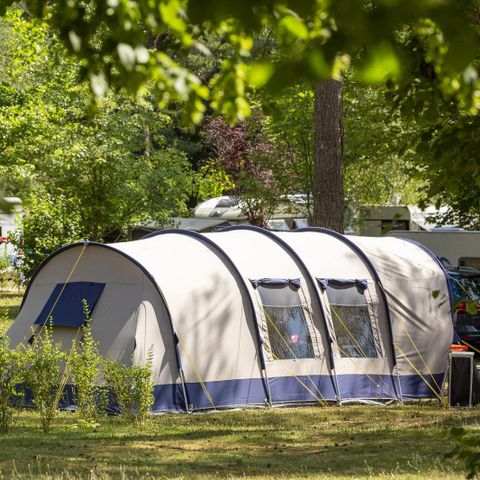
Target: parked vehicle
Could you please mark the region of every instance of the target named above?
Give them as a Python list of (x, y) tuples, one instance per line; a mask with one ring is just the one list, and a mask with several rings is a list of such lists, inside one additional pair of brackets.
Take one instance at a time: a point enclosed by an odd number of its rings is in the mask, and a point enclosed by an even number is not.
[(480, 269), (480, 231), (463, 231), (456, 229), (441, 228), (430, 231), (391, 231), (386, 235), (389, 236), (413, 240), (425, 246), (443, 261), (455, 267), (468, 267)]
[(461, 341), (468, 345), (472, 346), (477, 356), (480, 356), (480, 311), (479, 307), (480, 299), (480, 270), (466, 267), (447, 267), (446, 270), (448, 274), (454, 299), (454, 329)]

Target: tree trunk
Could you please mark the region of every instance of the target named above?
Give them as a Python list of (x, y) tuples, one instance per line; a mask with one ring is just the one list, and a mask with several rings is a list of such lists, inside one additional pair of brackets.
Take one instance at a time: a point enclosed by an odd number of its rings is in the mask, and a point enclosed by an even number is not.
[(343, 184), (343, 120), (342, 83), (331, 79), (320, 82), (315, 89), (315, 102), (314, 125), (315, 132), (314, 155), (314, 173), (313, 192), (314, 202), (313, 225), (324, 227), (343, 233), (344, 225), (344, 209), (345, 211)]

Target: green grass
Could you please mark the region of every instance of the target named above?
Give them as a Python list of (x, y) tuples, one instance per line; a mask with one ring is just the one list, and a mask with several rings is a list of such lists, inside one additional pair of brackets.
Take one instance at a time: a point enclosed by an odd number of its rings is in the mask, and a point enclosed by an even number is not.
[[(453, 426), (467, 426), (469, 430), (480, 433), (480, 409), (448, 410), (433, 402), (402, 406), (349, 406), (322, 408), (304, 408), (248, 410), (189, 415), (166, 415), (153, 417), (145, 427), (133, 427), (118, 417), (106, 417), (94, 428), (82, 425), (75, 414), (62, 412), (55, 421), (52, 432), (46, 435), (40, 432), (38, 417), (34, 411), (20, 411), (16, 425), (10, 433), (0, 437), (0, 478), (58, 480), (63, 479), (86, 478), (93, 480), (154, 478), (165, 479), (249, 478), (257, 480), (290, 479), (398, 479), (465, 478), (462, 465), (444, 457), (454, 446), (446, 433)], [(0, 332), (8, 327), (17, 314), (21, 300), (18, 291), (0, 291)]]
[(385, 478), (391, 479), (464, 478), (461, 465), (443, 456), (454, 446), (445, 434), (451, 426), (464, 425), (475, 431), (480, 420), (480, 409), (452, 410), (442, 409), (435, 403), (414, 405), (380, 407), (372, 406), (355, 406), (234, 411), (192, 415), (166, 415), (153, 417), (145, 427), (134, 427), (115, 417), (103, 419), (95, 429), (79, 425), (75, 413), (62, 413), (56, 420), (52, 433), (41, 434), (35, 412), (22, 411), (11, 433), (0, 437), (0, 478), (89, 478), (93, 479), (186, 478), (324, 479)]
[(11, 289), (0, 289), (0, 333), (6, 331), (17, 315), (19, 310), (23, 295), (23, 291), (13, 288)]

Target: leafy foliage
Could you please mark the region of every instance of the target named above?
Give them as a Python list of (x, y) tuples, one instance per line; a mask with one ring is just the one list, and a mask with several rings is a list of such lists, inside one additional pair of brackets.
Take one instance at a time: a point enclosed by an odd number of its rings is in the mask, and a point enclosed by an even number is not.
[[(398, 42), (408, 60), (404, 65), (405, 83), (398, 85), (390, 84), (391, 105), (408, 121), (416, 124), (416, 134), (409, 139), (408, 148), (415, 152), (415, 157), (420, 166), (420, 171), (427, 184), (427, 195), (438, 205), (450, 205), (448, 212), (435, 219), (439, 222), (462, 226), (473, 229), (480, 228), (480, 170), (478, 137), (479, 121), (478, 110), (480, 103), (478, 68), (478, 45), (475, 49), (475, 61), (465, 68), (461, 75), (455, 75), (450, 68), (452, 64), (463, 63), (468, 52), (454, 50), (448, 43), (438, 25), (427, 19), (402, 31)], [(477, 45), (480, 35), (477, 1), (463, 3), (468, 23), (474, 37), (472, 45)]]
[(454, 427), (449, 431), (449, 436), (455, 440), (457, 444), (455, 448), (450, 453), (445, 456), (450, 457), (455, 457), (462, 461), (465, 467), (468, 479), (476, 478), (480, 473), (480, 454), (479, 450), (480, 444), (480, 438), (476, 435), (471, 435), (466, 429), (459, 427)]
[(22, 392), (19, 392), (16, 387), (21, 383), (23, 377), (24, 361), (24, 357), (20, 348), (11, 349), (8, 337), (0, 335), (0, 432), (4, 433), (8, 432), (9, 428), (11, 427), (15, 412), (14, 408), (11, 401), (22, 396)]
[(300, 83), (284, 90), (281, 95), (273, 96), (267, 95), (261, 103), (266, 116), (265, 130), (277, 150), (283, 152), (283, 157), (289, 161), (285, 167), (291, 187), (289, 193), (300, 193), (304, 195), (305, 201), (305, 215), (311, 220), (313, 216), (313, 201), (312, 197), (313, 187), (313, 159), (314, 137), (313, 123), (314, 95), (313, 89), (308, 84)]
[(30, 278), (36, 268), (45, 258), (48, 254), (69, 243), (81, 240), (83, 236), (78, 213), (75, 202), (62, 195), (54, 198), (51, 194), (39, 190), (37, 197), (32, 197), (29, 205), (26, 209), (21, 222), (22, 230), (17, 231), (12, 237), (12, 242), (23, 255), (18, 266), (25, 279)]
[(60, 246), (78, 240), (114, 241), (125, 237), (129, 226), (146, 220), (166, 224), (170, 217), (185, 214), (191, 194), (209, 196), (219, 176), (217, 169), (200, 167), (194, 172), (189, 157), (191, 152), (166, 137), (166, 131), (174, 128), (177, 121), (174, 113), (159, 110), (151, 96), (146, 95), (141, 99), (132, 99), (122, 94), (110, 95), (99, 102), (95, 112), (87, 110), (91, 96), (87, 87), (79, 82), (81, 69), (67, 53), (45, 23), (26, 18), (19, 9), (9, 11), (0, 22), (0, 35), (4, 40), (0, 68), (0, 176), (6, 193), (22, 196), (26, 209), (22, 233), (17, 234), (16, 243), (25, 254), (22, 266), (26, 279), (44, 257)]
[(53, 327), (46, 323), (35, 336), (31, 346), (26, 348), (25, 358), (27, 362), (27, 367), (25, 373), (25, 382), (27, 387), (32, 391), (33, 397), (33, 401), (38, 410), (41, 422), (41, 426), (44, 433), (48, 433), (51, 427), (52, 422), (58, 411), (58, 403), (63, 392), (63, 378), (64, 370), (61, 365), (66, 359), (66, 355), (61, 350), (61, 346), (54, 341), (53, 334)]
[(288, 169), (286, 156), (274, 148), (264, 131), (264, 119), (259, 115), (255, 115), (245, 122), (241, 122), (234, 126), (229, 125), (220, 117), (215, 117), (206, 123), (204, 131), (206, 137), (214, 149), (215, 160), (224, 170), (233, 183), (232, 194), (238, 199), (250, 222), (254, 225), (265, 226), (267, 221), (281, 202), (289, 187), (286, 174)]
[(104, 403), (100, 397), (102, 391), (96, 387), (96, 380), (99, 374), (99, 367), (102, 361), (102, 357), (99, 353), (99, 344), (94, 338), (92, 334), (92, 327), (89, 307), (85, 300), (83, 300), (83, 308), (86, 320), (81, 329), (81, 334), (80, 341), (73, 343), (69, 358), (70, 372), (73, 383), (75, 386), (77, 410), (80, 416), (83, 420), (88, 421), (94, 418), (99, 410), (104, 407)]
[[(397, 43), (399, 31), (406, 25), (422, 28), (421, 19), (429, 18), (442, 34), (442, 44), (449, 49), (442, 62), (442, 68), (453, 75), (463, 72), (474, 58), (478, 43), (469, 19), (469, 9), (454, 0), (441, 2), (421, 1), (387, 2), (381, 1), (360, 3), (355, 0), (296, 2), (292, 0), (274, 1), (247, 0), (236, 5), (226, 0), (216, 0), (208, 3), (183, 0), (164, 0), (160, 4), (143, 0), (135, 2), (108, 1), (106, 5), (97, 1), (48, 4), (37, 0), (25, 2), (31, 15), (47, 19), (71, 53), (77, 57), (82, 65), (82, 76), (89, 79), (92, 91), (99, 97), (104, 96), (110, 85), (142, 93), (149, 82), (153, 82), (156, 99), (164, 105), (171, 100), (185, 103), (185, 117), (197, 124), (206, 110), (206, 100), (217, 111), (229, 119), (242, 119), (251, 112), (246, 95), (249, 87), (266, 87), (277, 89), (294, 83), (301, 79), (309, 81), (338, 76), (349, 63), (359, 64), (359, 78), (368, 82), (377, 82), (401, 77), (403, 57)], [(203, 81), (191, 69), (176, 61), (164, 46), (166, 40), (177, 43), (179, 49), (200, 51), (206, 58), (212, 54), (201, 38), (205, 22), (233, 48), (235, 54), (225, 59), (212, 77)], [(275, 63), (253, 57), (254, 32), (268, 30), (275, 43)], [(4, 14), (14, 0), (1, 0), (0, 15)], [(432, 63), (438, 59), (432, 55)]]
[[(414, 150), (410, 146), (412, 138), (418, 134), (418, 129), (413, 121), (403, 118), (399, 111), (393, 110), (387, 89), (383, 86), (365, 86), (355, 80), (355, 72), (350, 72), (344, 82), (344, 104), (345, 156), (344, 183), (346, 199), (351, 208), (360, 205), (399, 203), (412, 204), (424, 199), (425, 182), (422, 177), (421, 168), (416, 159)], [(267, 118), (266, 130), (276, 149), (284, 152), (289, 159), (288, 172), (291, 184), (295, 186), (291, 191), (303, 193), (305, 200), (305, 208), (311, 218), (313, 211), (313, 204), (311, 196), (313, 189), (313, 125), (314, 94), (309, 85), (299, 84), (285, 90), (282, 94), (275, 97), (268, 96), (262, 102)], [(355, 220), (351, 215), (350, 222)]]
[(425, 189), (425, 183), (420, 172), (422, 167), (418, 163), (413, 149), (409, 147), (411, 140), (418, 132), (415, 122), (402, 118), (400, 112), (392, 109), (386, 88), (379, 86), (375, 87), (360, 85), (351, 76), (345, 82), (344, 108), (345, 130), (345, 188), (347, 201), (352, 205), (400, 204), (415, 204), (424, 198), (421, 192)]
[(121, 413), (126, 416), (137, 424), (141, 424), (145, 423), (153, 403), (152, 367), (153, 351), (150, 350), (146, 364), (142, 365), (124, 365), (110, 360), (106, 360), (103, 365), (105, 382), (112, 390)]

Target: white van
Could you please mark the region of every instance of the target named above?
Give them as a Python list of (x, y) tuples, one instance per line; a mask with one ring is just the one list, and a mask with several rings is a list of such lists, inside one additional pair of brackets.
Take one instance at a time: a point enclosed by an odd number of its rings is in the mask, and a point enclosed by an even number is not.
[(408, 231), (392, 230), (386, 235), (413, 240), (425, 246), (441, 259), (453, 266), (466, 267), (470, 267), (480, 269), (480, 231), (467, 231), (451, 229), (440, 229), (432, 231)]

